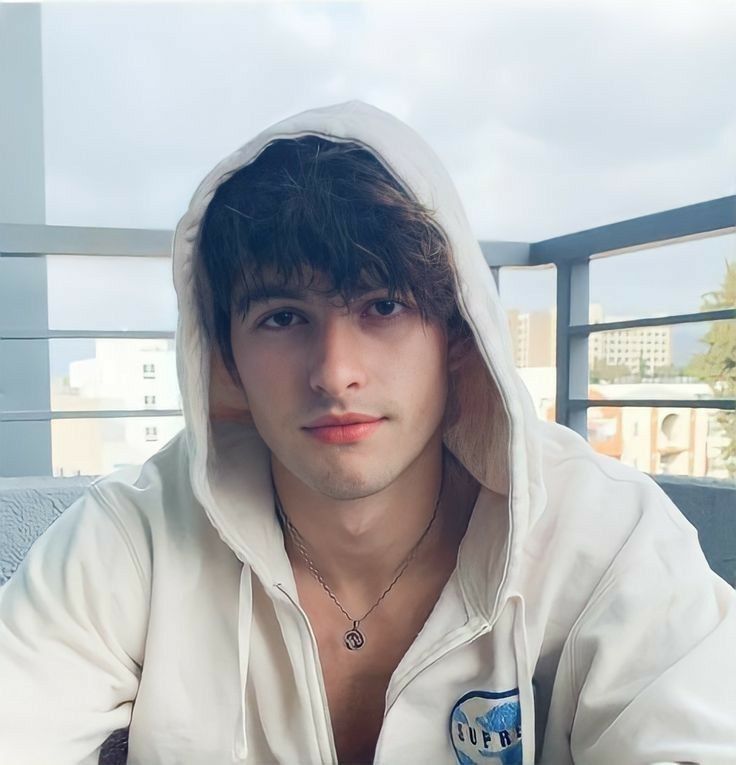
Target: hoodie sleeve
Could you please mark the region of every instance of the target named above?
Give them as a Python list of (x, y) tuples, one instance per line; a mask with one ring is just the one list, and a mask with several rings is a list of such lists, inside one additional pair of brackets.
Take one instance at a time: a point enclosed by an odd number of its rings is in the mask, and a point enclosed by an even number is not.
[(569, 743), (575, 765), (626, 765), (677, 762), (705, 765), (733, 765), (736, 761), (736, 592), (709, 568), (698, 543), (696, 533), (663, 492), (652, 483), (641, 519), (600, 583), (571, 634), (566, 648), (570, 674), (572, 723)]
[(37, 540), (12, 578), (0, 590), (0, 763), (19, 765), (96, 763), (100, 746), (112, 731), (128, 726), (140, 675), (148, 600), (147, 572), (135, 552), (130, 529), (124, 526), (117, 511), (93, 485)]

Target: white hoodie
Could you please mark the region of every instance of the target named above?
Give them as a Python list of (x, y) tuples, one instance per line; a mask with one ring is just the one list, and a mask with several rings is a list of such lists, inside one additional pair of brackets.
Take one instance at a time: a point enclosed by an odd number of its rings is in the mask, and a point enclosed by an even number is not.
[(209, 346), (195, 307), (192, 263), (202, 216), (218, 185), (275, 139), (312, 134), (364, 144), (436, 215), (454, 250), (459, 307), (474, 332), (478, 353), (457, 391), (458, 421), (444, 441), (482, 486), (454, 571), (428, 620), (390, 679), (375, 763), (618, 765), (678, 761), (714, 765), (736, 765), (736, 598), (733, 590), (707, 567), (695, 531), (649, 477), (594, 452), (582, 438), (560, 425), (540, 422), (513, 364), (507, 323), (493, 282), (452, 183), (435, 155), (413, 131), (392, 116), (357, 101), (301, 113), (272, 126), (218, 165), (203, 181), (175, 232), (173, 270), (179, 305), (177, 357), (186, 428), (141, 467), (103, 476), (38, 540), (11, 581), (0, 590), (0, 765), (67, 765), (96, 762), (100, 745), (110, 732), (129, 725), (129, 763), (140, 765), (308, 764), (337, 762), (316, 642), (299, 599), (274, 512), (266, 446), (239, 409), (215, 348)]

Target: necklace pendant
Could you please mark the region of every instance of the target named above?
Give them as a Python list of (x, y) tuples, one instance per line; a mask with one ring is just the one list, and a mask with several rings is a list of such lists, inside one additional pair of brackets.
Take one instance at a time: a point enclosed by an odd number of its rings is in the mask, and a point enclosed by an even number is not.
[(347, 649), (353, 651), (362, 648), (365, 642), (364, 636), (358, 628), (358, 621), (353, 621), (353, 627), (344, 634), (344, 642)]

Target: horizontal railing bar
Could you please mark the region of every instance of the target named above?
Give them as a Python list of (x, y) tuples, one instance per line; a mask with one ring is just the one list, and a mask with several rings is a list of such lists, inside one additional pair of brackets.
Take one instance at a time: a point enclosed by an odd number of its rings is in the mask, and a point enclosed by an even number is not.
[(724, 309), (718, 310), (676, 315), (627, 320), (581, 325), (575, 325), (568, 328), (569, 334), (577, 336), (616, 330), (690, 323), (736, 319), (736, 309)]
[(38, 224), (22, 224), (0, 223), (0, 255), (19, 256), (58, 255), (119, 256), (146, 257), (169, 257), (171, 253), (173, 234), (171, 230), (61, 226)]
[(145, 409), (141, 410), (99, 410), (60, 411), (44, 410), (12, 411), (0, 412), (0, 421), (11, 422), (18, 422), (45, 421), (61, 419), (93, 419), (116, 418), (147, 417), (161, 417), (182, 416), (182, 410), (176, 409)]
[(589, 408), (622, 407), (683, 408), (699, 408), (716, 409), (729, 411), (736, 409), (736, 399), (715, 398), (711, 399), (603, 399), (599, 400), (587, 399), (569, 399), (570, 407), (577, 410)]
[(520, 242), (481, 240), (479, 244), (484, 257), (487, 263), (491, 267), (530, 267), (530, 243)]
[(101, 330), (25, 330), (27, 331), (0, 332), (0, 340), (33, 340), (58, 339), (175, 339), (175, 331), (154, 331), (124, 330), (117, 331)]
[(594, 228), (533, 243), (530, 248), (530, 263), (534, 265), (584, 260), (591, 255), (651, 244), (661, 241), (679, 239), (689, 236), (736, 228), (736, 195), (724, 197)]

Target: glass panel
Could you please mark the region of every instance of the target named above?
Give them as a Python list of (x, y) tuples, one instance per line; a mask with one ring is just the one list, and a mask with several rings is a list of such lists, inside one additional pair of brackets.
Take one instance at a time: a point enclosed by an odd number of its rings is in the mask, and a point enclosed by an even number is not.
[(128, 465), (139, 465), (159, 450), (184, 428), (184, 417), (165, 417), (93, 418), (51, 420), (52, 446), (52, 467), (54, 476), (87, 475), (103, 475)]
[(727, 275), (727, 262), (736, 269), (736, 234), (731, 233), (675, 243), (653, 248), (606, 257), (593, 257), (590, 262), (590, 306), (589, 319), (591, 323), (657, 316), (691, 313), (718, 307), (706, 304), (705, 295), (722, 288)]
[(99, 338), (95, 339), (57, 339), (49, 341), (51, 411), (165, 409), (181, 409), (182, 405), (177, 378), (174, 339), (117, 339)]
[(505, 309), (511, 334), (516, 366), (530, 393), (540, 417), (553, 420), (556, 391), (556, 269), (553, 265), (543, 267), (501, 268), (499, 277), (501, 302)]
[(662, 407), (609, 407), (601, 406), (588, 409), (588, 439), (595, 450), (651, 474), (668, 474), (733, 480), (736, 476), (736, 412), (723, 410)]
[(126, 257), (54, 256), (47, 256), (49, 328), (56, 329), (166, 331), (174, 331), (176, 327), (177, 307), (171, 272), (171, 258)]

